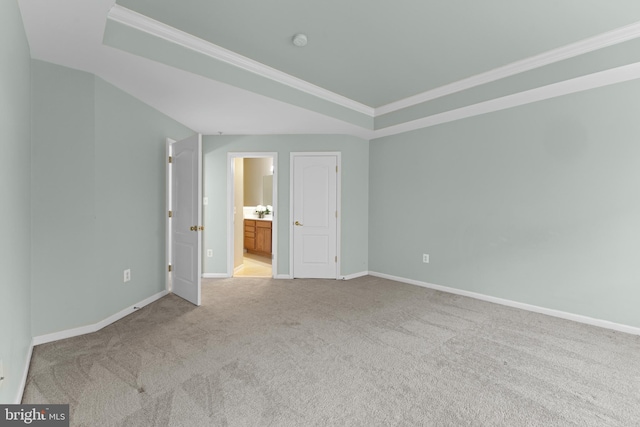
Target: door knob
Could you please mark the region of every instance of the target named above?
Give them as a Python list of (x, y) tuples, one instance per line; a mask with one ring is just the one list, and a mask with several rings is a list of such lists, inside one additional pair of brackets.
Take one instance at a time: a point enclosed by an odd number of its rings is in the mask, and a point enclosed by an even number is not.
[(303, 224), (298, 221), (295, 221), (295, 225), (298, 226), (302, 226)]
[(190, 231), (197, 231), (197, 228), (199, 227), (195, 226), (191, 226), (190, 229)]

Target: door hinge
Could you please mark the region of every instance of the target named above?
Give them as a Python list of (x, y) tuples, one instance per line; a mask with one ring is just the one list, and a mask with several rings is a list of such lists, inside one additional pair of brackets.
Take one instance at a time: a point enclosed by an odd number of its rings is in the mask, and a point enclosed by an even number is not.
[(170, 209), (168, 212), (168, 217), (171, 218), (172, 216), (172, 212)]
[(338, 213), (339, 212), (335, 211), (335, 217), (338, 218)]
[(336, 255), (335, 257), (335, 261), (337, 264), (337, 260), (338, 260)]
[(172, 163), (172, 156), (169, 156), (168, 159), (168, 163)]
[(172, 265), (168, 265), (168, 271), (171, 272), (172, 270)]
[(336, 166), (336, 173), (338, 173), (338, 166)]

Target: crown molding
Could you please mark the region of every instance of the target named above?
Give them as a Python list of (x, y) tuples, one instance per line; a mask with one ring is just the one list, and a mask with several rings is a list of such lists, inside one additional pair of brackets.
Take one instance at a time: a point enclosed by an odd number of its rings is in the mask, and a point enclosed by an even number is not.
[(370, 117), (374, 117), (374, 108), (368, 106), (273, 68), (261, 63), (167, 25), (124, 7), (115, 4), (108, 13), (107, 18), (113, 21), (130, 27), (189, 49), (277, 82), (335, 104), (366, 115)]
[[(363, 104), (305, 81), (160, 22), (116, 4), (109, 11), (107, 18), (111, 20), (173, 43), (306, 93), (324, 100), (371, 117), (376, 117), (498, 80), (627, 41), (640, 37), (640, 21), (555, 49), (482, 73), (397, 101), (375, 108)], [(476, 111), (480, 107), (496, 104), (500, 105), (511, 96), (501, 98), (419, 119), (372, 132), (375, 137), (384, 136), (433, 125), (469, 116), (467, 111)], [(543, 87), (529, 91), (523, 92), (525, 98)], [(557, 86), (551, 85), (544, 88)]]
[(471, 117), (515, 107), (561, 96), (636, 79), (640, 79), (640, 62), (631, 64), (567, 80), (537, 88), (463, 107), (377, 130), (373, 134), (373, 139), (394, 135)]
[(375, 109), (375, 116), (379, 116), (441, 97), (495, 81), (564, 60), (640, 37), (640, 21), (635, 23), (589, 38), (518, 61), (509, 64), (480, 74), (418, 94), (401, 100), (384, 105)]

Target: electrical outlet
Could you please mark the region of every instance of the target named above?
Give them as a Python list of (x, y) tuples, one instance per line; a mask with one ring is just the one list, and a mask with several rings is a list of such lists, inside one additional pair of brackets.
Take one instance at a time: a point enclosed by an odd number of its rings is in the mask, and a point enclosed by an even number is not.
[(212, 249), (208, 249), (207, 252), (207, 257), (211, 257), (209, 258), (213, 257), (213, 251)]
[(203, 199), (203, 203), (201, 203), (205, 206), (209, 205), (208, 204), (208, 197), (204, 197)]
[(423, 254), (423, 263), (429, 263), (429, 254)]
[(130, 269), (126, 269), (125, 271), (124, 269), (123, 282), (126, 282), (124, 283), (131, 281), (131, 271)]

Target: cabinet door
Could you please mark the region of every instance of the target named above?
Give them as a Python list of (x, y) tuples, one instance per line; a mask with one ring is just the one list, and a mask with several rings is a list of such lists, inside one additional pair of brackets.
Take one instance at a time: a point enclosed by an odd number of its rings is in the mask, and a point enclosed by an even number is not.
[(256, 221), (252, 220), (245, 220), (244, 235), (244, 247), (248, 250), (252, 250), (256, 249), (256, 245), (255, 241), (256, 235), (255, 230), (256, 232), (256, 226), (255, 228)]
[(256, 221), (256, 229), (255, 250), (265, 254), (271, 254), (272, 246), (272, 237), (271, 222), (265, 221)]
[(269, 229), (265, 231), (265, 252), (269, 254), (273, 253), (272, 252), (272, 230), (270, 227)]
[(263, 251), (264, 239), (264, 234), (263, 229), (256, 229), (255, 248), (255, 250), (261, 252)]

